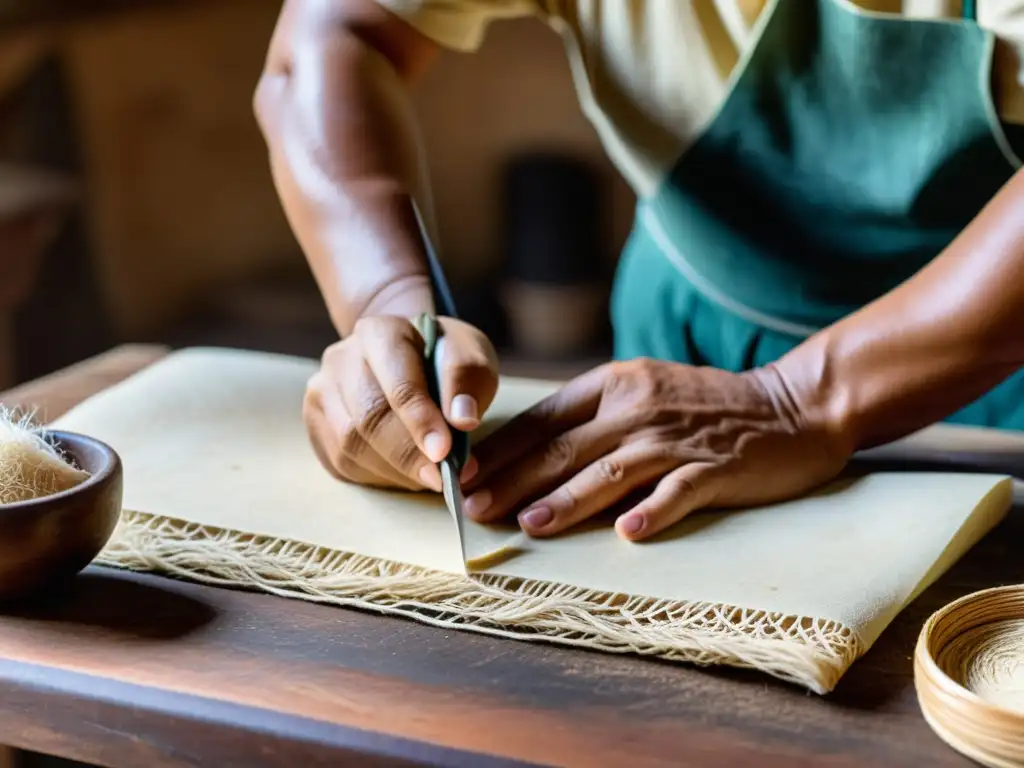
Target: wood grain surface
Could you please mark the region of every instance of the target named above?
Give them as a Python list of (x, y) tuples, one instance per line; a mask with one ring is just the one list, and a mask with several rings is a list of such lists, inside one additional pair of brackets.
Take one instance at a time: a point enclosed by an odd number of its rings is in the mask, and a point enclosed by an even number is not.
[[(248, 766), (532, 764), (585, 765), (801, 766), (971, 766), (935, 737), (922, 719), (913, 690), (911, 657), (918, 630), (929, 612), (962, 594), (987, 586), (1024, 581), (1024, 510), (1018, 509), (894, 622), (867, 656), (857, 662), (832, 695), (822, 698), (754, 673), (696, 669), (625, 656), (607, 655), (436, 629), (402, 619), (98, 568), (89, 569), (67, 591), (30, 606), (9, 606), (0, 620), (0, 743), (109, 766)], [(51, 394), (62, 406), (146, 362), (137, 350), (106, 356), (101, 371), (88, 365), (49, 380), (42, 389), (21, 388), (19, 399)]]

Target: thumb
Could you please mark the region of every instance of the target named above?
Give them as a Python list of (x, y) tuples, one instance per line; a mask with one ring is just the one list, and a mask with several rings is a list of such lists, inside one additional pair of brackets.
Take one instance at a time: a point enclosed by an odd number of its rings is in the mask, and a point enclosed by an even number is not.
[(475, 328), (460, 321), (445, 318), (441, 322), (444, 333), (438, 341), (437, 356), (440, 382), (442, 409), (447, 420), (458, 429), (465, 431), (473, 430), (479, 425), (483, 415), (492, 403), (498, 388), (498, 369), (497, 356), (490, 342), (485, 335)]

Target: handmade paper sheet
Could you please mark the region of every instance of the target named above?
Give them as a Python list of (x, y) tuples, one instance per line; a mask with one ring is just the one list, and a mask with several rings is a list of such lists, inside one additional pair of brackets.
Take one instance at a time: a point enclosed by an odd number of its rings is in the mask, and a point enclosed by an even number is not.
[[(314, 361), (237, 351), (196, 349), (178, 353), (75, 408), (53, 426), (89, 434), (114, 446), (125, 465), (125, 518), (100, 561), (111, 565), (157, 571), (204, 581), (265, 589), (279, 594), (406, 615), (427, 622), (528, 639), (544, 639), (610, 651), (630, 651), (689, 661), (754, 667), (825, 693), (912, 598), (941, 574), (1000, 519), (1010, 504), (1013, 486), (1004, 476), (946, 473), (883, 473), (839, 482), (806, 498), (759, 509), (695, 514), (652, 543), (625, 543), (602, 521), (553, 539), (531, 541), (483, 575), (467, 576), (454, 524), (439, 495), (384, 492), (340, 483), (319, 467), (300, 416), (305, 383), (316, 368)], [(528, 407), (556, 388), (552, 383), (504, 379), (488, 420), (501, 421)], [(514, 529), (467, 524), (467, 556), (474, 557), (500, 546)]]

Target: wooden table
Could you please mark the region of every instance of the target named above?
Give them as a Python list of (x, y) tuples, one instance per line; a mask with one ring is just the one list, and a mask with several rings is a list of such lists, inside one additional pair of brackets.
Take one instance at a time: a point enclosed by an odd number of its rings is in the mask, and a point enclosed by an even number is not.
[[(954, 598), (985, 586), (1024, 581), (1024, 512), (1018, 510), (900, 616), (829, 697), (819, 697), (753, 673), (687, 668), (624, 656), (612, 656), (442, 630), (372, 614), (95, 568), (86, 572), (71, 592), (0, 618), (0, 743), (106, 766), (185, 766), (490, 765), (502, 764), (756, 766), (971, 766), (936, 738), (921, 717), (913, 690), (911, 656), (918, 630), (927, 614)], [(8, 401), (44, 401), (50, 417), (162, 355), (159, 349), (130, 347), (16, 391)]]

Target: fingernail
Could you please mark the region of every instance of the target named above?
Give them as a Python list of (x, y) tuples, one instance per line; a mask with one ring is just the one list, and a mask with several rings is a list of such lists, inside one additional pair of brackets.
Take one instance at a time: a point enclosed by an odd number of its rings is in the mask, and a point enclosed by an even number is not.
[(638, 533), (643, 529), (645, 522), (642, 514), (629, 514), (620, 519), (620, 527), (623, 533), (630, 535), (634, 535)]
[(467, 422), (465, 421), (476, 422), (478, 419), (478, 406), (475, 398), (461, 393), (453, 398), (451, 406), (451, 416), (454, 421)]
[(479, 472), (479, 464), (474, 456), (470, 456), (460, 475), (460, 481), (463, 483), (467, 483), (473, 479)]
[(492, 494), (484, 489), (471, 495), (465, 502), (465, 512), (472, 517), (477, 517), (487, 510), (492, 504)]
[(424, 447), (427, 457), (436, 464), (445, 458), (445, 441), (444, 436), (437, 432), (429, 432), (424, 439)]
[(540, 507), (531, 509), (525, 511), (519, 515), (519, 520), (520, 524), (528, 528), (537, 529), (541, 528), (551, 523), (554, 518), (552, 511), (546, 507)]
[(440, 477), (435, 467), (431, 465), (424, 465), (419, 471), (418, 476), (423, 485), (438, 492), (442, 490)]

